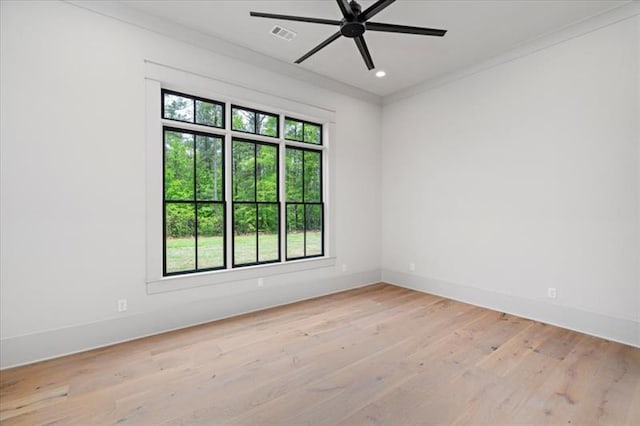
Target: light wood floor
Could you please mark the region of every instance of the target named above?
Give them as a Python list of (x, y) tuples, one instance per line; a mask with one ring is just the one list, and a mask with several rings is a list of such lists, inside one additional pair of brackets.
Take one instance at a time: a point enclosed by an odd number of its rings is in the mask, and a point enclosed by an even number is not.
[(511, 423), (592, 424), (621, 424), (640, 425), (640, 350), (586, 335), (422, 293), (381, 284), (312, 300), (1, 372), (0, 377), (0, 418), (3, 424), (103, 424), (360, 425)]

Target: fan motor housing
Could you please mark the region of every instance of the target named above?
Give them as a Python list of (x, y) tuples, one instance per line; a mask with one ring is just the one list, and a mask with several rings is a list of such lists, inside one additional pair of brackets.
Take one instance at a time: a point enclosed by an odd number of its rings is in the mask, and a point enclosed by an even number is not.
[(342, 35), (348, 38), (355, 38), (362, 35), (366, 31), (366, 27), (364, 22), (353, 21), (351, 22), (345, 22), (340, 26), (340, 31)]

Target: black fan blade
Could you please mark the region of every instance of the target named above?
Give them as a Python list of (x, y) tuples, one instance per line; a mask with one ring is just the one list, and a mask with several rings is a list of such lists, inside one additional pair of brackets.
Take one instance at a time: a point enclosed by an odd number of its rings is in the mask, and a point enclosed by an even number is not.
[(346, 19), (350, 19), (353, 18), (353, 12), (348, 0), (337, 0), (337, 2), (343, 15)]
[(311, 50), (303, 56), (294, 62), (298, 64), (309, 58), (311, 56), (337, 39), (341, 36), (341, 32), (339, 31), (338, 31), (327, 39)]
[(387, 7), (392, 4), (396, 0), (379, 0), (360, 14), (360, 20), (366, 21), (374, 16)]
[(441, 37), (446, 34), (447, 30), (436, 29), (419, 27), (415, 27), (400, 25), (396, 25), (384, 23), (370, 22), (366, 22), (366, 29), (371, 31), (390, 32), (433, 36), (437, 36)]
[(357, 36), (354, 40), (363, 58), (368, 70), (372, 70), (374, 67), (373, 61), (367, 47), (365, 40), (363, 36)]
[(249, 16), (256, 17), (267, 18), (293, 21), (313, 23), (321, 24), (336, 25), (341, 25), (341, 21), (318, 18), (303, 17), (286, 15), (272, 14), (268, 13), (256, 12), (251, 11)]

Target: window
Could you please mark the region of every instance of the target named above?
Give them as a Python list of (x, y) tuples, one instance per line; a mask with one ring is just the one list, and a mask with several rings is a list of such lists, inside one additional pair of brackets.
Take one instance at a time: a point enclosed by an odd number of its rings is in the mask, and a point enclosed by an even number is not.
[(252, 133), (265, 136), (278, 137), (278, 131), (279, 121), (277, 115), (267, 113), (255, 110), (233, 106), (232, 109), (232, 130), (248, 133)]
[(213, 127), (224, 128), (224, 104), (210, 100), (167, 90), (163, 90), (162, 117), (166, 119), (198, 124)]
[(326, 148), (322, 145), (322, 125), (278, 114), (168, 90), (162, 90), (163, 154), (164, 158), (163, 197), (163, 275), (168, 276), (283, 262), (325, 256), (323, 183), (323, 160)]
[(324, 252), (323, 241), (323, 221), (324, 211), (322, 197), (322, 157), (321, 152), (302, 148), (286, 147), (286, 177), (287, 198), (286, 209), (287, 237), (287, 260), (309, 257), (322, 256)]
[(287, 117), (285, 120), (285, 138), (288, 140), (303, 142), (320, 145), (322, 144), (322, 126), (316, 123), (312, 123)]
[(226, 266), (225, 251), (224, 151), (224, 138), (218, 135), (192, 131), (177, 128), (165, 127), (164, 132), (164, 275), (219, 269)]
[(233, 139), (233, 149), (232, 184), (233, 192), (233, 265), (237, 266), (274, 262), (280, 261), (280, 222), (278, 149), (278, 145), (254, 142), (249, 140)]

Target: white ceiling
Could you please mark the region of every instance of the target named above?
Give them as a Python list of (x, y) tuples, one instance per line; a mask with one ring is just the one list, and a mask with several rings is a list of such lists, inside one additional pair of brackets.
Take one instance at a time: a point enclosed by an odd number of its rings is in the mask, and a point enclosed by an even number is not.
[[(448, 33), (443, 38), (367, 31), (365, 38), (377, 69), (385, 69), (387, 77), (380, 79), (367, 69), (353, 41), (345, 38), (339, 39), (298, 66), (380, 96), (389, 95), (406, 88), (444, 75), (509, 51), (517, 46), (628, 2), (611, 0), (598, 1), (560, 0), (527, 1), (523, 0), (443, 1), (399, 0), (377, 15), (372, 21), (415, 26), (447, 29)], [(338, 28), (334, 26), (250, 17), (249, 11), (316, 17), (339, 20), (342, 16), (334, 0), (254, 1), (222, 1), (184, 0), (144, 1), (136, 0), (123, 3), (146, 13), (154, 15), (203, 33), (225, 40), (286, 62), (291, 63), (335, 32)], [(293, 41), (281, 40), (269, 34), (275, 23), (298, 33)], [(370, 0), (361, 0), (362, 10), (375, 2)]]

